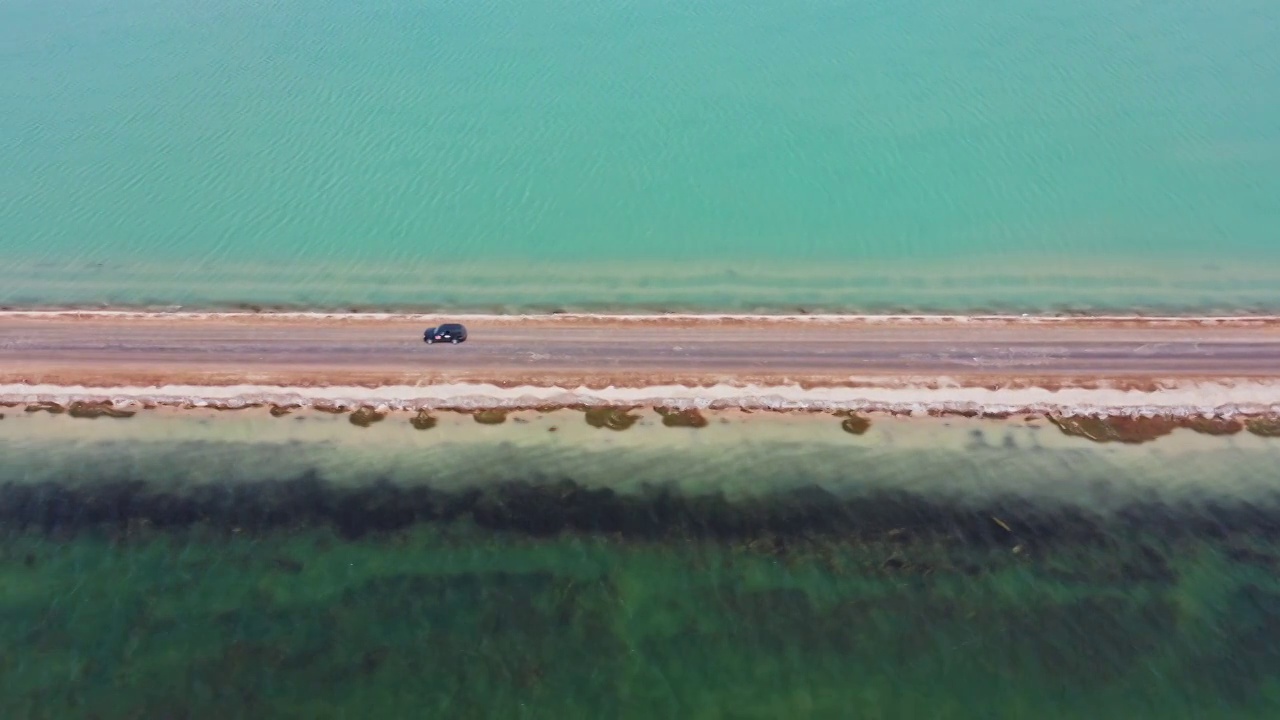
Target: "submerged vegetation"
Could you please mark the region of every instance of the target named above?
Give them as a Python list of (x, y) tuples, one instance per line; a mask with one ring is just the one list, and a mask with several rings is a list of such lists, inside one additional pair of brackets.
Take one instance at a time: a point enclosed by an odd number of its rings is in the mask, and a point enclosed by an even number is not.
[[(407, 475), (361, 461), (352, 475), (339, 475), (292, 444), (290, 465), (273, 465), (274, 445), (251, 455), (242, 444), (184, 444), (176, 454), (204, 471), (181, 474), (162, 462), (69, 463), (35, 476), (28, 467), (0, 464), (0, 703), (0, 717), (636, 717), (934, 717), (938, 718), (1111, 717), (1274, 717), (1280, 680), (1280, 495), (1252, 484), (1209, 484), (1196, 495), (1116, 489), (1129, 470), (1109, 458), (1132, 451), (1073, 442), (1052, 451), (1034, 446), (1035, 436), (1052, 430), (1024, 429), (1020, 451), (974, 427), (970, 447), (903, 466), (932, 482), (905, 482), (882, 448), (840, 437), (829, 410), (815, 418), (834, 437), (825, 451), (787, 439), (734, 465), (720, 451), (696, 453), (714, 434), (654, 430), (655, 437), (676, 441), (658, 455), (602, 451), (585, 467), (570, 448), (553, 458), (545, 446), (520, 448), (501, 432), (463, 451), (489, 472), (483, 483), (466, 474), (437, 475), (431, 456), (415, 454)], [(561, 408), (565, 420), (620, 431), (638, 422), (701, 428), (707, 417), (691, 409)], [(1062, 459), (1063, 481), (1101, 489), (1097, 494), (1032, 496), (1024, 479), (982, 475), (997, 460), (1034, 473)], [(1107, 422), (1079, 427), (1112, 442), (1132, 442), (1165, 426)], [(439, 417), (426, 410), (394, 416), (420, 430), (436, 428)], [(1199, 432), (1243, 432), (1248, 421), (1205, 420)], [(1265, 484), (1272, 449), (1260, 449), (1249, 465)], [(378, 422), (383, 413), (364, 407), (335, 422)], [(867, 432), (868, 418), (838, 414), (844, 432)], [(507, 411), (469, 412), (477, 422), (505, 422)], [(423, 448), (454, 442), (448, 432), (423, 437)], [(1078, 462), (1082, 455), (1109, 459), (1092, 469)], [(880, 470), (890, 483), (861, 482)]]
[(487, 425), (496, 425), (504, 423), (507, 419), (508, 411), (500, 409), (488, 409), (478, 411), (473, 413), (473, 418), (476, 423)]
[[(1098, 443), (1143, 444), (1168, 436), (1181, 429), (1212, 436), (1229, 436), (1244, 432), (1267, 438), (1280, 438), (1280, 416), (1231, 417), (1170, 414), (1160, 416), (1033, 414), (1023, 416), (1028, 423), (1044, 418), (1064, 434)], [(643, 419), (634, 405), (544, 405), (531, 408), (445, 408), (413, 410), (409, 422), (419, 429), (431, 429), (439, 423), (437, 413), (456, 413), (468, 415), (479, 425), (502, 425), (515, 413), (517, 424), (526, 422), (519, 413), (534, 412), (544, 415), (569, 410), (583, 413), (586, 423), (592, 427), (617, 431), (627, 430)], [(336, 415), (346, 415), (353, 425), (367, 427), (403, 410), (383, 406), (379, 409), (365, 405), (353, 408), (340, 404), (322, 401), (312, 404), (266, 405), (272, 417), (283, 417), (304, 409)], [(65, 404), (49, 401), (21, 403), (27, 413), (65, 414), (77, 418), (129, 418), (140, 412), (136, 407), (121, 408), (108, 401), (92, 402), (78, 401)], [(711, 422), (700, 409), (654, 406), (654, 410), (664, 427), (705, 428)], [(848, 410), (828, 411), (810, 408), (802, 410), (775, 410), (781, 413), (792, 412), (808, 414), (828, 412), (839, 418), (841, 431), (861, 436), (869, 431), (874, 421), (867, 414)], [(926, 414), (932, 418), (958, 417), (1000, 423), (1009, 421), (1010, 413), (930, 409)], [(216, 410), (235, 411), (263, 407), (260, 403), (245, 403), (232, 406), (209, 406)], [(734, 409), (745, 415), (752, 414), (752, 409)], [(898, 416), (912, 413), (895, 411), (886, 414)], [(731, 422), (722, 415), (719, 422)]]
[(653, 409), (662, 417), (662, 424), (667, 427), (703, 428), (707, 426), (708, 422), (704, 415), (696, 409), (678, 409), (659, 407)]
[(1245, 422), (1245, 427), (1249, 432), (1262, 437), (1280, 437), (1280, 418), (1266, 417), (1268, 418), (1251, 418)]
[(370, 407), (359, 407), (348, 417), (351, 424), (362, 427), (368, 427), (374, 423), (384, 420), (387, 414)]
[(438, 423), (438, 419), (433, 416), (426, 410), (422, 410), (409, 420), (410, 424), (417, 430), (429, 430), (435, 427)]
[(66, 412), (66, 408), (60, 404), (52, 402), (43, 402), (35, 402), (27, 404), (25, 408), (25, 412), (48, 412), (54, 414), (60, 414)]
[(870, 429), (871, 421), (867, 418), (853, 414), (848, 414), (841, 422), (841, 428), (844, 432), (855, 435), (863, 435)]
[(630, 429), (641, 417), (633, 413), (634, 408), (628, 407), (605, 407), (593, 407), (584, 410), (585, 419), (588, 425), (597, 428), (601, 428), (619, 431)]
[(1265, 717), (1280, 664), (1280, 507), (1136, 505), (1116, 515), (1090, 515), (1012, 498), (975, 507), (899, 491), (843, 499), (813, 488), (743, 500), (656, 487), (630, 494), (584, 488), (568, 481), (442, 491), (382, 483), (343, 488), (303, 476), (271, 483), (211, 485), (176, 492), (137, 481), (103, 479), (71, 485), (0, 485), (0, 690), (4, 717), (74, 716), (123, 717), (413, 716), (612, 717), (767, 715), (1016, 718), (1051, 708), (1050, 716), (1171, 716), (1229, 710), (1234, 717)]
[(1183, 426), (1197, 433), (1216, 436), (1231, 435), (1238, 433), (1245, 427), (1240, 420), (1215, 417), (1211, 418), (1197, 417), (1185, 419)]
[(1115, 442), (1131, 444), (1144, 443), (1172, 433), (1179, 425), (1178, 419), (1162, 417), (1108, 417), (1104, 418), (1085, 416), (1074, 417), (1050, 416), (1050, 421), (1060, 429), (1064, 434), (1078, 436), (1097, 442)]

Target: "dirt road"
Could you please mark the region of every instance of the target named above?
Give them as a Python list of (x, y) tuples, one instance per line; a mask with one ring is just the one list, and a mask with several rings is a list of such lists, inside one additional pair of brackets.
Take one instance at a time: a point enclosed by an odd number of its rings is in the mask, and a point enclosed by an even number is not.
[(737, 379), (752, 380), (841, 381), (853, 376), (932, 376), (980, 380), (993, 377), (1043, 379), (1197, 377), (1280, 377), (1280, 326), (1209, 326), (1191, 322), (1148, 325), (1131, 322), (1017, 322), (997, 323), (843, 322), (821, 323), (740, 320), (719, 322), (467, 318), (470, 340), (458, 345), (426, 345), (422, 339), (423, 323), (392, 319), (308, 319), (255, 316), (209, 318), (152, 316), (136, 318), (50, 316), (0, 316), (0, 381), (98, 385), (174, 382), (213, 384), (248, 382), (313, 385), (459, 381), (518, 382), (608, 381), (629, 385), (662, 381), (715, 382)]

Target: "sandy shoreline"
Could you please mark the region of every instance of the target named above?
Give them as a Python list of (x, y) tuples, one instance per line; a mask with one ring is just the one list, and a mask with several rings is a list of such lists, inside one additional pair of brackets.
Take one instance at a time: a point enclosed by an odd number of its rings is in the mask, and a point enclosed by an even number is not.
[(0, 403), (18, 406), (34, 403), (104, 403), (114, 407), (241, 408), (250, 406), (319, 407), (348, 411), (364, 407), (380, 410), (422, 410), (541, 409), (561, 407), (650, 407), (884, 413), (907, 415), (952, 414), (1092, 416), (1246, 417), (1280, 415), (1280, 383), (1243, 381), (1234, 383), (1204, 382), (1169, 386), (1152, 391), (1108, 387), (1040, 388), (925, 387), (916, 385), (874, 386), (848, 388), (719, 384), (707, 387), (669, 386), (594, 388), (521, 385), (507, 388), (489, 384), (396, 385), (375, 387), (331, 386), (307, 388), (244, 384), (93, 387), (80, 385), (0, 384)]
[(475, 322), (540, 326), (544, 324), (598, 326), (647, 324), (676, 325), (734, 324), (741, 325), (791, 323), (810, 325), (950, 325), (995, 326), (1075, 325), (1125, 327), (1249, 327), (1280, 326), (1280, 315), (1265, 313), (1254, 314), (1202, 315), (1090, 314), (1086, 313), (952, 314), (908, 313), (865, 314), (857, 313), (610, 313), (558, 312), (536, 313), (500, 313), (390, 312), (376, 311), (342, 312), (275, 310), (178, 310), (168, 311), (113, 309), (48, 308), (44, 309), (0, 309), (0, 319), (17, 318), (52, 320), (118, 320), (179, 323), (212, 320), (251, 323), (294, 322), (306, 323), (323, 322), (358, 323), (401, 322), (430, 323), (445, 321)]

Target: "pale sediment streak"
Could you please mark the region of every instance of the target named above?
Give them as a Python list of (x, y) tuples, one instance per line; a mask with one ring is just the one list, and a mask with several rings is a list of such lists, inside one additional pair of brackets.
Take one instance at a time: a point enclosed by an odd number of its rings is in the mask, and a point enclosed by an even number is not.
[(120, 407), (151, 406), (235, 408), (258, 404), (287, 406), (372, 407), (391, 410), (436, 409), (538, 408), (552, 406), (663, 406), (676, 408), (923, 413), (1040, 413), (1066, 415), (1185, 416), (1280, 415), (1280, 382), (1237, 381), (1228, 383), (1188, 382), (1154, 390), (1067, 387), (1061, 388), (1028, 387), (1003, 389), (961, 386), (802, 387), (798, 385), (719, 384), (705, 387), (670, 385), (595, 388), (521, 385), (510, 387), (477, 383), (420, 385), (293, 387), (265, 385), (167, 385), (151, 387), (98, 387), (33, 384), (0, 384), (0, 402), (15, 404), (42, 402), (108, 402)]
[(265, 320), (371, 322), (437, 322), (443, 320), (492, 323), (517, 323), (533, 321), (642, 323), (648, 322), (740, 322), (825, 324), (836, 323), (895, 324), (990, 324), (1117, 323), (1215, 325), (1280, 323), (1280, 315), (1266, 314), (1204, 315), (1082, 314), (950, 314), (904, 313), (865, 314), (853, 313), (698, 313), (676, 312), (631, 313), (585, 312), (511, 313), (384, 312), (341, 312), (274, 310), (261, 311), (221, 310), (154, 310), (49, 308), (0, 310), (0, 317), (27, 318), (68, 318), (169, 321), (224, 320)]

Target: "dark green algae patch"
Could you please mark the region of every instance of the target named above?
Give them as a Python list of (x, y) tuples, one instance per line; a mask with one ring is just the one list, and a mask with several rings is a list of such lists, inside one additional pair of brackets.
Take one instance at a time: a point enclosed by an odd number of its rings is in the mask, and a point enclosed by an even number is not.
[(381, 482), (342, 487), (305, 475), (273, 482), (198, 486), (175, 492), (134, 479), (81, 477), (65, 485), (0, 484), (0, 714), (6, 717), (752, 717), (920, 717), (943, 718), (1273, 716), (1280, 659), (1280, 502), (1171, 504), (1141, 502), (1107, 516), (1010, 497), (973, 504), (903, 491), (840, 498), (816, 487), (741, 499), (654, 486), (629, 494), (559, 482), (517, 481), (450, 492)]

